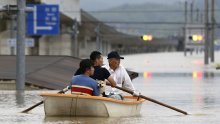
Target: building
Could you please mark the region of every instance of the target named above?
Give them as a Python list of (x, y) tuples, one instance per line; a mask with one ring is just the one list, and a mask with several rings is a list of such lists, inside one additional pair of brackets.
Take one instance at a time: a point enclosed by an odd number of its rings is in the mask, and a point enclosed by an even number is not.
[[(35, 3), (56, 4), (60, 5), (60, 35), (50, 36), (43, 35), (39, 36), (27, 36), (27, 38), (32, 38), (34, 41), (34, 46), (25, 47), (26, 55), (48, 55), (73, 56), (83, 58), (88, 57), (92, 50), (99, 50), (105, 55), (112, 50), (116, 50), (124, 54), (146, 52), (154, 52), (166, 50), (175, 50), (176, 46), (177, 46), (175, 42), (170, 42), (170, 39), (159, 39), (155, 38), (150, 42), (143, 42), (139, 36), (134, 36), (121, 33), (117, 31), (113, 28), (99, 21), (88, 13), (80, 9), (80, 4), (79, 0), (40, 0), (27, 0), (27, 3)], [(0, 13), (0, 55), (15, 55), (16, 50), (15, 47), (10, 46), (9, 39), (16, 39), (16, 16), (5, 13)], [(1, 0), (0, 3), (2, 5), (10, 4), (15, 5), (17, 0)], [(75, 27), (79, 30), (75, 31), (73, 27)]]

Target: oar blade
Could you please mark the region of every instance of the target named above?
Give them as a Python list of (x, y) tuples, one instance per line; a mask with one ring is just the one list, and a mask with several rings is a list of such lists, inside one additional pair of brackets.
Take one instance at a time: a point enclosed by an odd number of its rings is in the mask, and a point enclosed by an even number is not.
[[(171, 109), (181, 113), (185, 115), (188, 115), (188, 113), (184, 111), (174, 107), (166, 104), (158, 101), (154, 99), (147, 97), (143, 95), (139, 95), (139, 97), (140, 97), (147, 100), (155, 103), (163, 106)], [(131, 94), (132, 95), (135, 93), (133, 91), (129, 89), (116, 86), (114, 87), (123, 91)]]

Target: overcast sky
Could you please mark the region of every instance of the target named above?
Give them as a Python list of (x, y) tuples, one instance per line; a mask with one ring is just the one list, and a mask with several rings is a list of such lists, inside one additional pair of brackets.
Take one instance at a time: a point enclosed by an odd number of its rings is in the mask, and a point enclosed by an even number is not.
[(80, 0), (81, 4), (81, 7), (86, 10), (100, 10), (109, 8), (122, 5), (125, 4), (139, 4), (149, 2), (155, 3), (159, 3), (168, 4), (176, 2), (184, 1), (186, 0)]

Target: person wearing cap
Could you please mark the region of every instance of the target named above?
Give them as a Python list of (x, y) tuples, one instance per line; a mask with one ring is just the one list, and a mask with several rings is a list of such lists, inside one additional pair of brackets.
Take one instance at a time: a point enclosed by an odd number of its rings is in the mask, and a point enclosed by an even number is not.
[[(107, 57), (109, 65), (109, 67), (106, 67), (115, 81), (117, 85), (117, 86), (127, 88), (133, 90), (135, 94), (132, 94), (137, 96), (138, 94), (139, 93), (135, 92), (135, 89), (127, 72), (125, 68), (121, 65), (120, 64), (121, 59), (124, 59), (124, 57), (121, 57), (118, 53), (117, 51), (113, 51), (109, 53)], [(112, 94), (120, 94), (119, 90), (118, 90), (114, 88), (106, 87), (106, 93), (107, 95)]]
[(81, 60), (79, 69), (82, 73), (78, 75), (73, 76), (71, 82), (71, 90), (72, 94), (74, 92), (87, 94), (97, 96), (99, 96), (100, 92), (99, 94), (99, 89), (98, 85), (96, 81), (89, 76), (92, 76), (94, 73), (94, 69), (92, 61), (89, 59), (85, 59)]

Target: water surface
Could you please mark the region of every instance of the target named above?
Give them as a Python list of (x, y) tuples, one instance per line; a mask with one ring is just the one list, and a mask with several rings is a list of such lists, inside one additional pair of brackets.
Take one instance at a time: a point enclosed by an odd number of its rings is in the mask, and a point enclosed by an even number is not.
[[(42, 97), (38, 95), (44, 91), (26, 91), (23, 93), (17, 93), (16, 91), (6, 90), (0, 90), (0, 123), (8, 124), (15, 123), (25, 123), (29, 124), (36, 123), (36, 124), (43, 123), (48, 123), (58, 124), (62, 123), (71, 124), (142, 124), (218, 124), (220, 120), (220, 75), (218, 71), (210, 69), (204, 69), (205, 67), (199, 62), (202, 58), (196, 57), (187, 58), (179, 57), (179, 54), (172, 54), (175, 58), (175, 55), (187, 62), (181, 66), (174, 62), (170, 65), (166, 62), (163, 68), (162, 64), (155, 63), (148, 65), (156, 59), (158, 55), (150, 55), (150, 58), (143, 58), (148, 55), (143, 54), (137, 56), (134, 62), (132, 61), (127, 62), (126, 59), (129, 60), (135, 56), (126, 56), (123, 64), (131, 69), (140, 72), (139, 77), (133, 80), (134, 86), (144, 95), (164, 103), (183, 110), (191, 114), (189, 115), (184, 115), (180, 113), (148, 101), (143, 103), (140, 116), (133, 117), (111, 118), (101, 118), (97, 117), (93, 118), (89, 117), (45, 117), (43, 105), (41, 105), (26, 114), (20, 112), (42, 100)], [(191, 63), (192, 68), (188, 62), (192, 62), (196, 60), (197, 64), (196, 66)], [(138, 61), (141, 62), (137, 68), (136, 66)], [(158, 65), (161, 69), (155, 69)], [(142, 62), (147, 59), (148, 63)], [(167, 67), (173, 67), (171, 69)], [(168, 53), (167, 55), (171, 57)]]

